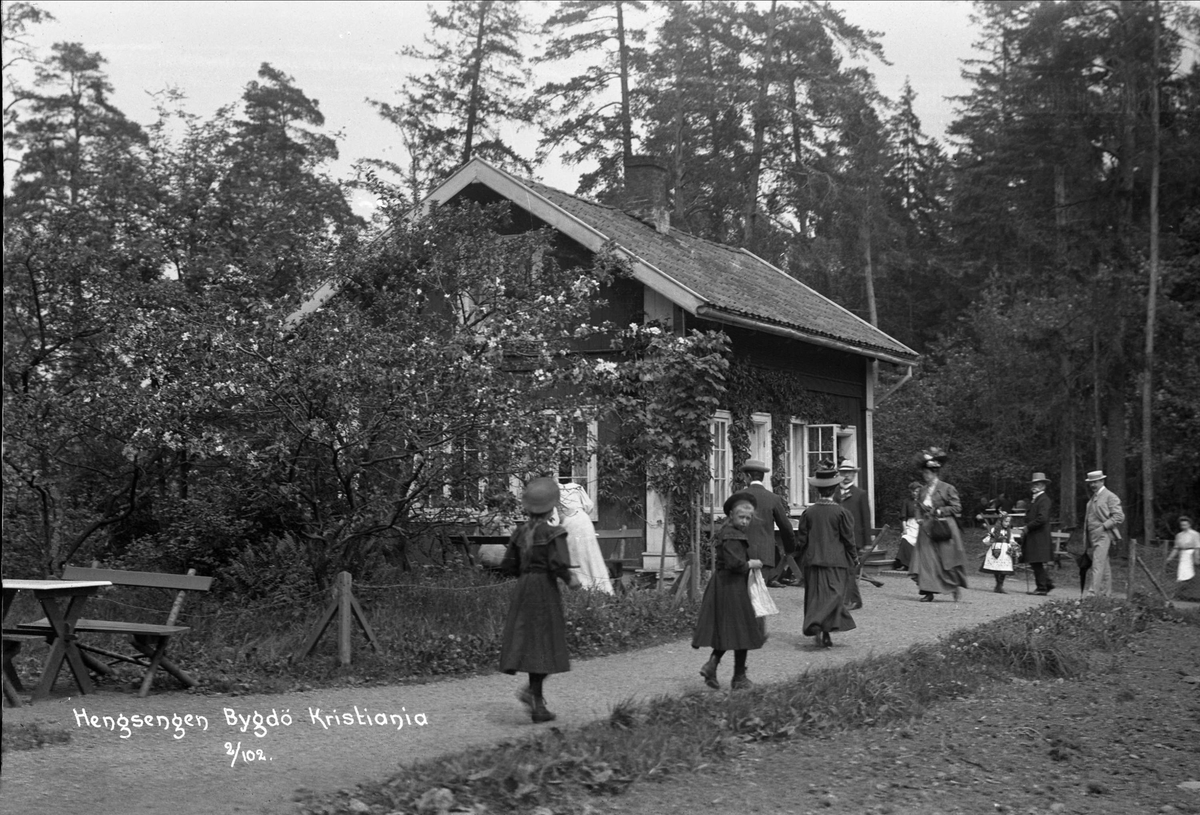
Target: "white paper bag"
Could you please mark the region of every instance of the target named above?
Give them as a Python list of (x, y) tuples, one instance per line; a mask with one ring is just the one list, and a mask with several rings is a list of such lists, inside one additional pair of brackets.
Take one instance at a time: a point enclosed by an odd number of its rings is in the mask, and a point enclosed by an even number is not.
[(748, 578), (748, 589), (756, 617), (764, 617), (778, 614), (779, 610), (770, 595), (760, 569), (752, 569)]

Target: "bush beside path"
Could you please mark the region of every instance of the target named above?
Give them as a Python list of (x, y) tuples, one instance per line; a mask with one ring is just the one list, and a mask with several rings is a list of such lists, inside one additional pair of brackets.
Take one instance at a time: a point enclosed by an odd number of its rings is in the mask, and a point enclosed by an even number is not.
[[(402, 765), (482, 745), (523, 737), (547, 726), (533, 725), (513, 695), (524, 678), (494, 674), (418, 685), (329, 688), (298, 693), (247, 696), (156, 693), (147, 698), (104, 691), (84, 697), (60, 695), (36, 704), (4, 711), (5, 727), (29, 723), (70, 732), (71, 742), (5, 754), (0, 784), (0, 813), (88, 812), (94, 815), (253, 813), (291, 815), (298, 790), (329, 792), (386, 777)], [(769, 621), (770, 638), (763, 650), (750, 654), (749, 675), (757, 683), (770, 682), (873, 655), (891, 653), (1058, 598), (1027, 596), (1015, 584), (1010, 594), (993, 594), (990, 585), (966, 590), (960, 603), (940, 595), (936, 603), (922, 604), (909, 579), (888, 576), (882, 589), (864, 586), (865, 608), (853, 614), (860, 628), (835, 636), (833, 649), (817, 649), (800, 632), (803, 592), (795, 587), (771, 590), (781, 613)], [(607, 716), (620, 702), (681, 693), (703, 687), (697, 670), (707, 655), (683, 640), (651, 648), (573, 663), (573, 671), (547, 679), (548, 705), (560, 716), (555, 726), (567, 728)], [(152, 726), (129, 727), (128, 738), (106, 726), (146, 715), (155, 717)], [(722, 666), (721, 683), (727, 687), (732, 664)], [(165, 727), (159, 727), (159, 716), (173, 717)]]

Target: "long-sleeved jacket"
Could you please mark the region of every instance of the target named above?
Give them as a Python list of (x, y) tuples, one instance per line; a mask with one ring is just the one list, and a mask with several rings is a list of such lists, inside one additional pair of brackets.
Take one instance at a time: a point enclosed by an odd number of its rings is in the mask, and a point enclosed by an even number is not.
[(807, 508), (800, 518), (797, 534), (797, 549), (800, 567), (807, 568), (811, 566), (853, 568), (857, 557), (857, 549), (854, 537), (854, 523), (847, 511), (835, 503), (822, 499)]
[(1088, 502), (1085, 513), (1085, 526), (1088, 548), (1103, 543), (1121, 539), (1119, 527), (1125, 518), (1120, 500), (1115, 493), (1102, 486)]
[(1028, 510), (1022, 549), (1022, 559), (1028, 563), (1046, 563), (1054, 560), (1054, 548), (1050, 524), (1051, 502), (1047, 494), (1044, 490), (1033, 498)]
[(870, 543), (870, 529), (869, 505), (867, 493), (857, 486), (851, 485), (847, 490), (839, 487), (833, 497), (834, 501), (847, 510), (854, 524), (854, 536), (857, 548), (861, 550), (866, 549)]

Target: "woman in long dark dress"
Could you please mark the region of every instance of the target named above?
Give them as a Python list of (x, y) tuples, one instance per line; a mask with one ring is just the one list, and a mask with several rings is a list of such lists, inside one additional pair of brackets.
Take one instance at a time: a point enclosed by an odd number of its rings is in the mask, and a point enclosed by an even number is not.
[(841, 478), (832, 462), (822, 464), (815, 475), (808, 478), (808, 483), (816, 488), (819, 496), (817, 502), (809, 506), (800, 517), (796, 536), (798, 561), (803, 572), (805, 588), (803, 634), (813, 637), (818, 647), (832, 647), (831, 632), (852, 630), (857, 626), (845, 607), (845, 586), (849, 580), (853, 580), (857, 557), (857, 550), (853, 519), (849, 512), (831, 498)]
[[(923, 602), (932, 602), (936, 593), (952, 593), (956, 602), (960, 597), (962, 588), (966, 587), (966, 556), (957, 519), (961, 516), (962, 507), (958, 492), (953, 486), (939, 479), (940, 468), (948, 456), (938, 448), (929, 448), (920, 455), (918, 465), (925, 482), (920, 495), (919, 506), (922, 516), (910, 574), (917, 584)], [(935, 540), (934, 527), (937, 521), (945, 521), (949, 528), (949, 537), (943, 540)]]
[(715, 541), (716, 566), (705, 590), (692, 643), (693, 648), (709, 647), (713, 649), (709, 659), (700, 670), (707, 686), (718, 690), (717, 670), (721, 659), (727, 650), (734, 650), (735, 662), (731, 688), (737, 690), (753, 686), (746, 675), (748, 650), (761, 648), (766, 639), (765, 628), (756, 616), (749, 594), (748, 579), (751, 569), (762, 569), (762, 560), (749, 558), (749, 542), (745, 531), (749, 526), (758, 502), (752, 493), (743, 491), (730, 495), (723, 507), (727, 517)]
[(563, 527), (550, 524), (549, 517), (559, 499), (559, 487), (552, 478), (539, 478), (529, 482), (521, 498), (530, 518), (513, 532), (501, 568), (506, 574), (519, 575), (503, 632), (499, 668), (506, 674), (521, 672), (529, 674), (529, 685), (518, 693), (518, 698), (528, 709), (534, 722), (552, 721), (557, 717), (547, 709), (543, 695), (543, 681), (548, 674), (570, 671), (565, 629), (565, 619), (558, 582), (562, 580), (572, 588), (580, 588), (579, 578), (573, 574), (567, 546), (567, 532)]

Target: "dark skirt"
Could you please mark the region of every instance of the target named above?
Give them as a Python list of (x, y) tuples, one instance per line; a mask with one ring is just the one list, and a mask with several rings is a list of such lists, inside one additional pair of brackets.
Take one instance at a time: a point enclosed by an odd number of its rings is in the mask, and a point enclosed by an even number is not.
[(845, 608), (844, 599), (845, 587), (848, 580), (853, 579), (850, 569), (843, 567), (808, 566), (804, 568), (804, 583), (805, 587), (803, 633), (810, 636), (823, 632), (846, 631), (856, 629), (856, 623)]
[(909, 568), (911, 563), (914, 549), (913, 544), (902, 538), (898, 546), (896, 559), (905, 569)]
[[(910, 570), (920, 592), (939, 593), (947, 593), (967, 586), (966, 571), (959, 544), (953, 539), (942, 542), (932, 542), (923, 533), (918, 539)], [(958, 565), (947, 567), (946, 562), (957, 563)]]
[(527, 572), (519, 577), (503, 632), (499, 668), (504, 673), (533, 673), (548, 674), (566, 672), (570, 670), (565, 630), (565, 619), (557, 576), (544, 572)]
[(764, 621), (756, 616), (750, 599), (747, 582), (749, 576), (719, 569), (711, 578), (704, 593), (692, 644), (692, 648), (710, 648), (723, 651), (760, 649), (766, 640)]

